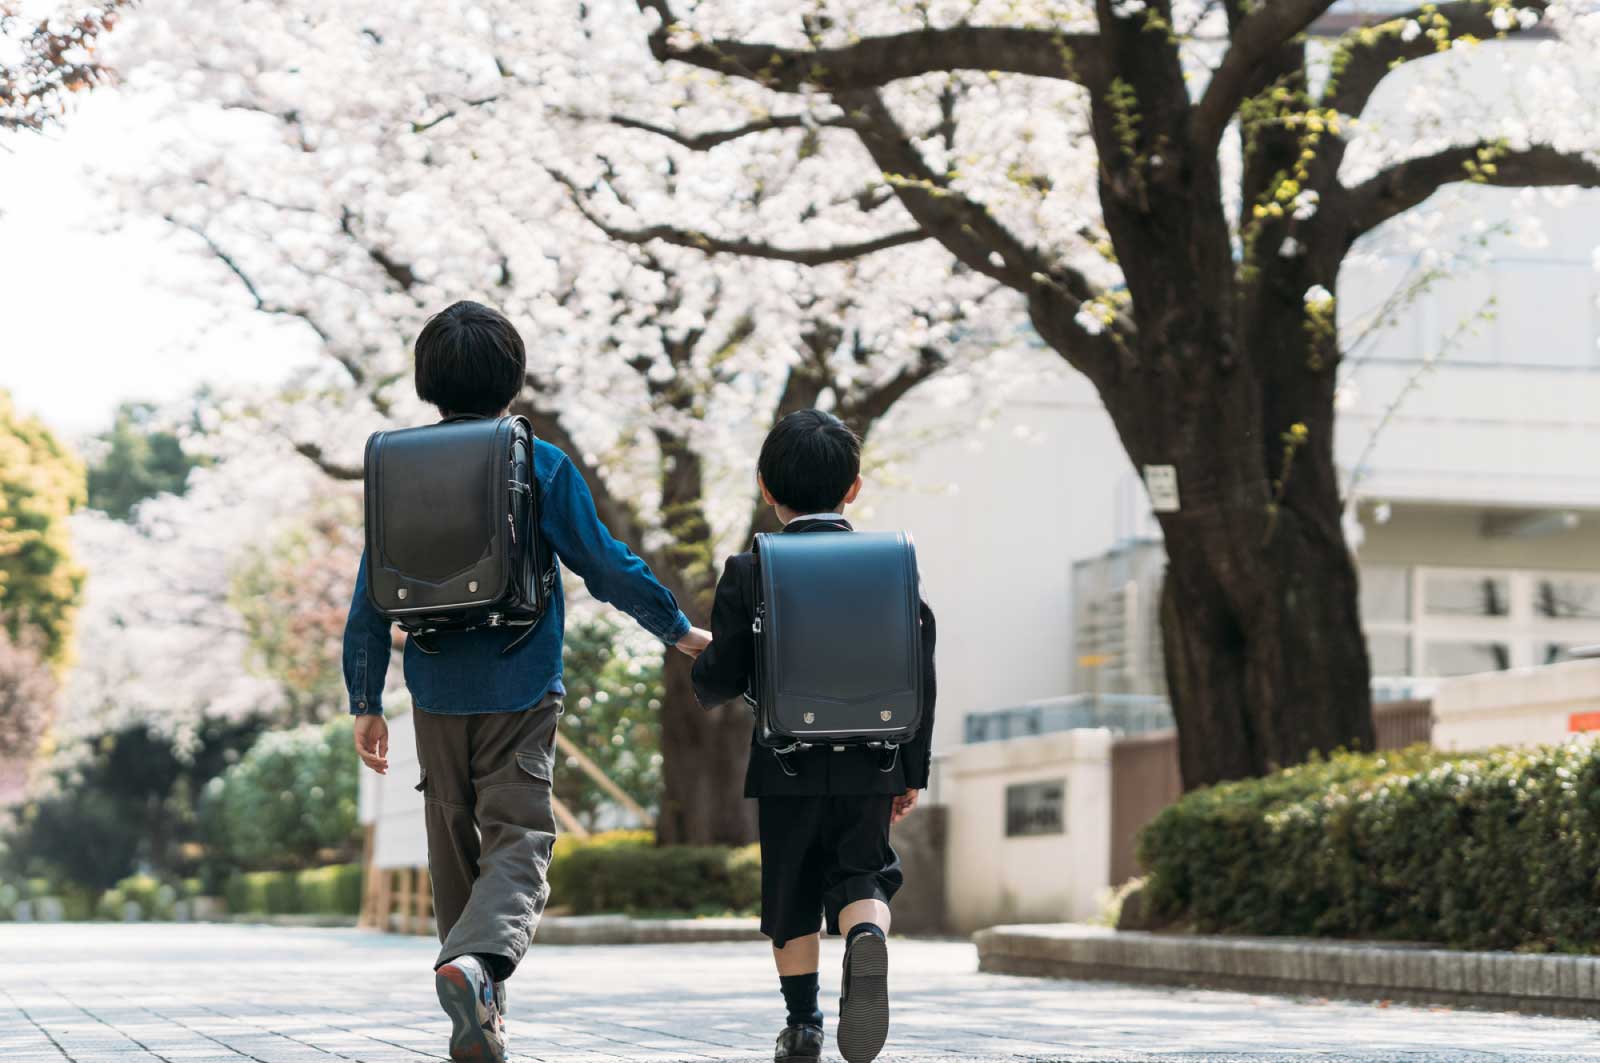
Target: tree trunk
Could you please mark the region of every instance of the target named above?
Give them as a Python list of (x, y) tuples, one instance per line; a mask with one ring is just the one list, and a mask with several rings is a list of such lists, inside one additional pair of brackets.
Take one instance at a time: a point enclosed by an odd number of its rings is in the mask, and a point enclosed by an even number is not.
[(700, 708), (690, 683), (690, 660), (680, 653), (669, 651), (663, 673), (664, 698), (661, 713), (662, 728), (663, 788), (657, 831), (659, 844), (747, 844), (757, 837), (754, 803), (742, 797), (742, 787), (750, 748), (751, 726), (749, 714), (737, 700), (710, 711)]
[[(1169, 695), (1178, 726), (1181, 770), (1185, 788), (1259, 775), (1303, 761), (1313, 753), (1374, 748), (1369, 667), (1359, 616), (1357, 571), (1342, 534), (1339, 489), (1333, 450), (1332, 360), (1309, 371), (1310, 347), (1297, 293), (1270, 304), (1243, 334), (1237, 367), (1216, 373), (1209, 358), (1193, 359), (1139, 397), (1169, 403), (1159, 418), (1150, 409), (1113, 411), (1136, 462), (1177, 454), (1180, 511), (1160, 516), (1169, 560), (1160, 616)], [(1152, 441), (1151, 423), (1165, 426)], [(1211, 378), (1201, 388), (1193, 376)], [(1233, 349), (1219, 341), (1211, 349)]]
[(1166, 536), (1169, 561), (1162, 599), (1161, 622), (1169, 694), (1178, 727), (1181, 772), (1186, 790), (1229, 779), (1256, 776), (1305, 760), (1312, 752), (1374, 748), (1367, 654), (1357, 615), (1355, 567), (1342, 540), (1302, 520), (1292, 509), (1281, 509), (1275, 522), (1261, 520), (1261, 507), (1217, 509), (1212, 516), (1181, 522), (1187, 530)]

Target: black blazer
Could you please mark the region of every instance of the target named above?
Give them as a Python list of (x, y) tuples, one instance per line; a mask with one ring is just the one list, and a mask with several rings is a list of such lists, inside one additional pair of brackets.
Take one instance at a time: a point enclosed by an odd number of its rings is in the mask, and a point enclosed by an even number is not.
[[(923, 683), (922, 719), (917, 737), (902, 746), (889, 771), (883, 769), (890, 756), (874, 748), (850, 747), (840, 750), (824, 747), (784, 756), (795, 775), (786, 774), (772, 751), (756, 743), (752, 725), (752, 745), (745, 785), (746, 797), (897, 794), (928, 786), (936, 693), (935, 657), (935, 618), (924, 596), (920, 607)], [(693, 662), (692, 679), (700, 704), (710, 709), (744, 695), (756, 661), (752, 625), (755, 610), (757, 567), (756, 554), (746, 551), (729, 557), (716, 589), (711, 620), (712, 644)], [(784, 534), (853, 532), (847, 520), (797, 520), (785, 527)]]

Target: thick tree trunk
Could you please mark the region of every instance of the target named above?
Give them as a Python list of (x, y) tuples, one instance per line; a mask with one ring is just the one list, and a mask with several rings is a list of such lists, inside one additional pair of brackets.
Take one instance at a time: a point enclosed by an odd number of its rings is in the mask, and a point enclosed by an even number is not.
[(1178, 726), (1181, 773), (1186, 788), (1257, 775), (1303, 761), (1313, 752), (1374, 747), (1368, 660), (1358, 617), (1355, 567), (1340, 536), (1327, 534), (1327, 523), (1304, 521), (1293, 509), (1279, 509), (1276, 520), (1263, 520), (1261, 506), (1243, 506), (1167, 521), (1168, 571), (1163, 593), (1161, 622), (1169, 693)]
[(663, 790), (657, 832), (659, 844), (745, 844), (755, 839), (755, 805), (741, 795), (751, 736), (750, 716), (737, 701), (707, 712), (699, 706), (690, 685), (688, 657), (669, 651), (663, 675), (664, 691), (662, 713)]

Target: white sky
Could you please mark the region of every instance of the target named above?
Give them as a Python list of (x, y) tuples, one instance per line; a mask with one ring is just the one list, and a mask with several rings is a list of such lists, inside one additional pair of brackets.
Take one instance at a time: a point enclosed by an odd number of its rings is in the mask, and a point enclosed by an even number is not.
[(218, 384), (275, 383), (316, 357), (307, 334), (288, 322), (273, 321), (255, 313), (237, 282), (161, 223), (120, 216), (94, 192), (93, 169), (114, 162), (119, 170), (135, 165), (154, 139), (140, 134), (151, 118), (137, 102), (104, 88), (79, 102), (67, 125), (44, 134), (0, 134), (0, 387), (10, 391), (19, 406), (71, 438), (107, 427), (116, 404), (124, 399), (179, 399), (204, 381)]

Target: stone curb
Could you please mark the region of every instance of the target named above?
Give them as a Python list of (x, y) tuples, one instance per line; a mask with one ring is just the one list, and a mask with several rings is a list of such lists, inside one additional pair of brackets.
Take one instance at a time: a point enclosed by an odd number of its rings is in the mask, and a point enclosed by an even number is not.
[(548, 917), (542, 920), (536, 932), (536, 942), (545, 945), (596, 945), (723, 942), (764, 940), (758, 919), (731, 917), (696, 919), (645, 919), (619, 915)]
[(1290, 938), (1275, 939), (1133, 932), (1076, 924), (1038, 924), (994, 927), (974, 934), (981, 970), (986, 972), (1355, 999), (1480, 1008), (1569, 1017), (1600, 1018), (1600, 957), (1463, 951), (1421, 946)]

